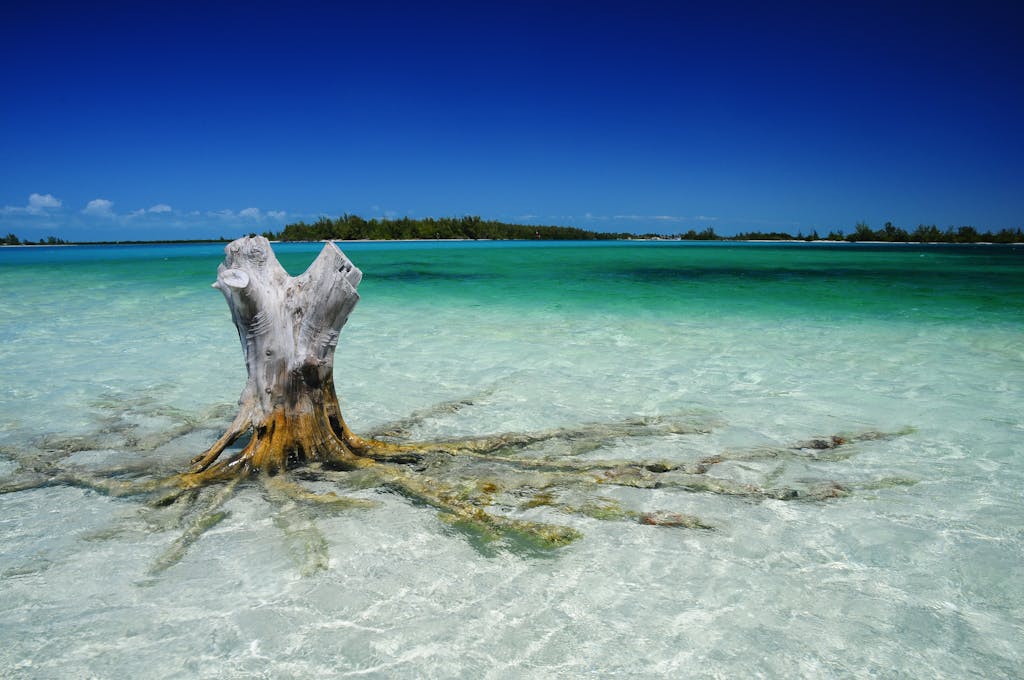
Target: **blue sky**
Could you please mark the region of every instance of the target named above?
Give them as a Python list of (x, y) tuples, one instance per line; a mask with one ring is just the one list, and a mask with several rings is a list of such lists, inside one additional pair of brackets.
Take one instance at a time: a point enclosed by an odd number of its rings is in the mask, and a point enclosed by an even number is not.
[(751, 230), (851, 230), (855, 222), (976, 226), (994, 230), (1024, 226), (1024, 2), (829, 3), (711, 2), (451, 2), (55, 3), (40, 0), (5, 7), (0, 25), (0, 231), (33, 239), (52, 234), (75, 240), (228, 237), (347, 212), (369, 217), (477, 215), (505, 221), (578, 226), (597, 230), (675, 233), (712, 226), (722, 235)]

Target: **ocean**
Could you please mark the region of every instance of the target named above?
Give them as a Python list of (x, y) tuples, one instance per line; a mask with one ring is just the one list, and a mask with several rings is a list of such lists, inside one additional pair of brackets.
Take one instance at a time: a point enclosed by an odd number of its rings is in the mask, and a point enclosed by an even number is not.
[[(707, 475), (750, 487), (844, 488), (839, 498), (783, 500), (714, 494), (696, 488), (593, 485), (586, 501), (698, 516), (709, 529), (648, 526), (537, 507), (500, 508), (513, 516), (571, 526), (584, 537), (550, 553), (481, 545), (425, 507), (379, 487), (355, 491), (376, 507), (339, 512), (270, 504), (258, 485), (241, 485), (223, 507), (224, 515), (171, 563), (153, 565), (180, 541), (183, 519), (139, 500), (60, 484), (0, 494), (0, 676), (18, 678), (233, 678), (264, 677), (509, 678), (595, 677), (1020, 678), (1024, 669), (1024, 247), (917, 245), (637, 242), (423, 242), (338, 244), (364, 273), (358, 305), (340, 336), (334, 376), (346, 419), (357, 433), (419, 415), (409, 435), (419, 441), (643, 419), (682, 419), (693, 428), (659, 436), (614, 437), (580, 451), (540, 445), (516, 455), (674, 462), (719, 459)], [(220, 245), (141, 245), (0, 248), (0, 488), (21, 477), (20, 462), (32, 456), (79, 469), (100, 469), (137, 461), (159, 470), (184, 470), (229, 424), (246, 377), (238, 337), (221, 294), (210, 287), (224, 252)], [(313, 260), (321, 244), (275, 244), (280, 261), (295, 276)], [(833, 450), (806, 444), (834, 437), (849, 442)]]

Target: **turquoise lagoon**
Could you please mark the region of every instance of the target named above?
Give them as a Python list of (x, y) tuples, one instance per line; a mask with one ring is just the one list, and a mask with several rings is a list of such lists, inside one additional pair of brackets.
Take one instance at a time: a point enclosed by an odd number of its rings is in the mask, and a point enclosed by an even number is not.
[[(853, 494), (826, 502), (753, 500), (668, 489), (595, 488), (594, 494), (642, 511), (658, 509), (698, 515), (714, 530), (669, 529), (558, 514), (545, 507), (511, 513), (577, 527), (585, 538), (549, 556), (478, 547), (427, 509), (378, 490), (358, 492), (379, 502), (376, 509), (276, 518), (257, 487), (242, 488), (226, 505), (227, 515), (170, 568), (155, 574), (150, 569), (182, 532), (161, 525), (140, 501), (58, 486), (0, 495), (0, 675), (7, 677), (525, 677), (799, 677), (1014, 678), (1024, 671), (1024, 248), (771, 244), (414, 242), (339, 244), (365, 275), (359, 304), (341, 336), (335, 376), (347, 420), (358, 432), (451, 400), (473, 401), (456, 412), (438, 412), (416, 426), (417, 439), (543, 429), (644, 416), (682, 417), (702, 424), (703, 433), (611, 441), (594, 457), (681, 461), (728, 452), (783, 448), (811, 438), (876, 431), (899, 435), (851, 444), (848, 457), (806, 456), (727, 461), (709, 473), (756, 486), (846, 483)], [(0, 248), (0, 482), (17, 474), (15, 458), (27, 451), (67, 447), (66, 464), (101, 467), (148, 455), (173, 470), (210, 444), (229, 421), (245, 377), (238, 339), (221, 295), (209, 287), (223, 252), (217, 245)], [(275, 249), (293, 275), (310, 263), (320, 244), (280, 244)], [(328, 556), (325, 568), (305, 576), (301, 565), (313, 548)]]

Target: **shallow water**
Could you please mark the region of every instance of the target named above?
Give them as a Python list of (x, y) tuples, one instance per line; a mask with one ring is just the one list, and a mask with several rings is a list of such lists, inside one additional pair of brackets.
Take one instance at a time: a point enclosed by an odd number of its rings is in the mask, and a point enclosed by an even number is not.
[[(593, 494), (641, 511), (658, 509), (693, 514), (715, 527), (712, 531), (650, 527), (532, 509), (521, 516), (576, 527), (585, 538), (549, 556), (482, 548), (440, 520), (435, 511), (371, 489), (358, 492), (379, 507), (331, 514), (280, 512), (255, 487), (242, 489), (224, 506), (228, 514), (169, 568), (153, 575), (152, 566), (182, 533), (138, 501), (63, 486), (0, 495), (0, 668), (13, 677), (607, 677), (1020, 677), (1024, 666), (1024, 250), (1011, 247), (744, 245), (729, 244), (359, 243), (341, 245), (364, 274), (360, 303), (342, 333), (335, 376), (346, 417), (356, 431), (366, 431), (440, 402), (472, 398), (473, 405), (425, 420), (413, 433), (418, 439), (549, 428), (646, 416), (684, 417), (708, 432), (613, 441), (592, 457), (679, 461), (870, 430), (902, 435), (852, 444), (849, 458), (728, 461), (712, 474), (755, 485), (843, 482), (853, 494), (825, 502), (749, 500), (671, 489), (598, 488)], [(65, 446), (75, 466), (102, 466), (139, 458), (179, 469), (223, 430), (246, 377), (237, 338), (221, 294), (209, 288), (222, 255), (220, 246), (0, 248), (0, 478), (15, 474), (14, 452)], [(295, 275), (316, 256), (315, 245), (277, 245), (281, 262)], [(327, 561), (325, 569), (303, 576), (311, 549)]]

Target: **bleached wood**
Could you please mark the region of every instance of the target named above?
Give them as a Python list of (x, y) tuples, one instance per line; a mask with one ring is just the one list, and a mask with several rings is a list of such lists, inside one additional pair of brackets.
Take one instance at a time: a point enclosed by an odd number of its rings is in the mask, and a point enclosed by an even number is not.
[(304, 273), (292, 278), (279, 263), (267, 238), (252, 235), (229, 243), (214, 286), (224, 295), (241, 342), (248, 378), (239, 400), (240, 412), (228, 432), (194, 462), (194, 470), (209, 469), (226, 447), (251, 428), (254, 439), (234, 461), (256, 470), (268, 466), (274, 470), (310, 460), (331, 460), (351, 455), (333, 383), (334, 354), (341, 330), (359, 299), (356, 289), (363, 275), (334, 243), (329, 241)]
[(302, 276), (290, 277), (278, 261), (267, 239), (260, 237), (246, 237), (233, 242), (225, 248), (226, 260), (219, 268), (216, 286), (224, 295), (240, 337), (248, 373), (248, 380), (242, 401), (257, 407), (250, 417), (258, 421), (288, 404), (299, 406), (307, 390), (321, 388), (332, 379), (334, 354), (340, 331), (359, 298), (356, 288), (363, 275), (332, 241), (328, 243)]

